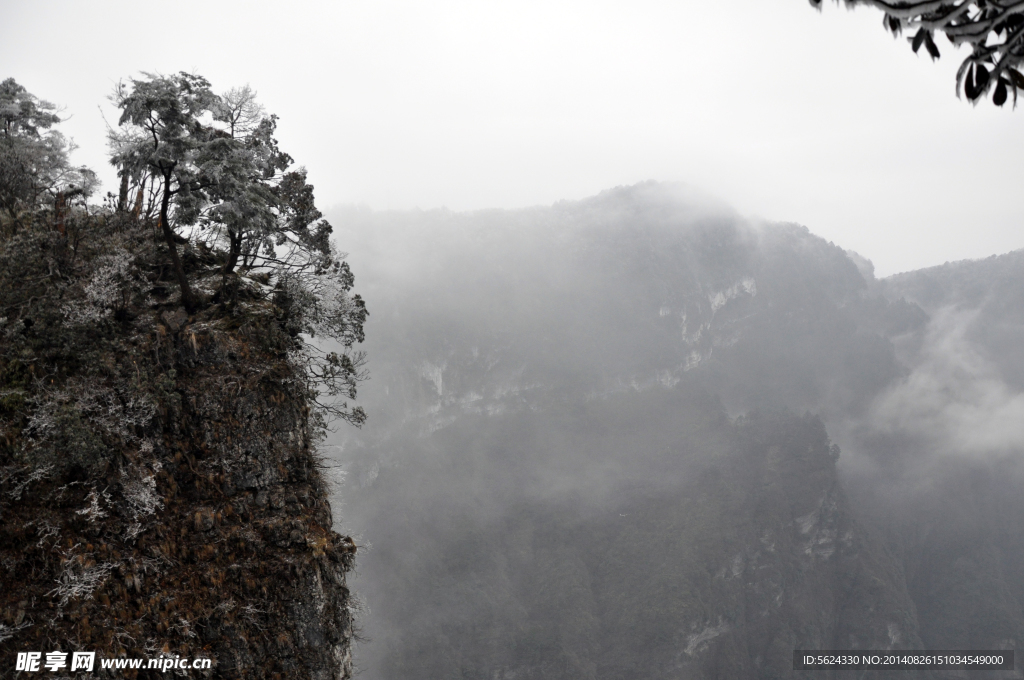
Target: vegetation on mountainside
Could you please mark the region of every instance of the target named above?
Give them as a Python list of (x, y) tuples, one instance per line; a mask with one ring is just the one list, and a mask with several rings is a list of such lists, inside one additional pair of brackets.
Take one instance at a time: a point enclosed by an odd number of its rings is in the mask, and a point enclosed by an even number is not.
[[(363, 341), (362, 326), (368, 313), (359, 295), (349, 295), (354, 280), (347, 263), (338, 255), (329, 239), (333, 229), (318, 210), (304, 169), (289, 170), (293, 159), (280, 150), (274, 136), (276, 116), (266, 114), (248, 87), (216, 95), (202, 76), (182, 73), (172, 76), (149, 75), (118, 86), (112, 99), (122, 112), (118, 131), (111, 131), (112, 161), (122, 178), (117, 213), (127, 213), (129, 195), (136, 195), (132, 213), (155, 223), (164, 240), (178, 288), (180, 304), (191, 314), (210, 302), (231, 301), (239, 267), (243, 273), (267, 275), (275, 285), (278, 303), (288, 307), (289, 332), (294, 336), (324, 337), (336, 340), (347, 350), (343, 353), (320, 353), (312, 343), (299, 342), (308, 377), (323, 387), (329, 396), (354, 399), (362, 355), (350, 352), (354, 344)], [(178, 241), (207, 251), (216, 258), (201, 278), (193, 281), (178, 254)], [(328, 415), (358, 424), (366, 418), (362, 409), (342, 404), (319, 404)], [(178, 232), (188, 229), (188, 238)]]

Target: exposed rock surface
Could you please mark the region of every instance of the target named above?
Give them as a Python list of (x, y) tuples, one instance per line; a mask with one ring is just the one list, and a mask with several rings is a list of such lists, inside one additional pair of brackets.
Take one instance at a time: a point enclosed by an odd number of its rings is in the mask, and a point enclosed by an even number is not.
[[(211, 671), (189, 670), (189, 677), (334, 679), (350, 677), (352, 620), (346, 577), (357, 551), (351, 539), (333, 532), (328, 493), (315, 449), (317, 433), (311, 421), (309, 389), (291, 355), (292, 338), (286, 330), (286, 311), (257, 281), (236, 280), (230, 296), (190, 317), (177, 305), (156, 234), (125, 220), (80, 217), (64, 234), (50, 228), (42, 215), (38, 223), (6, 235), (0, 249), (0, 606), (1, 677), (11, 677), (15, 651), (96, 651), (99, 657), (210, 657)], [(191, 272), (213, 267), (208, 252), (185, 250)], [(163, 677), (157, 672), (118, 671), (117, 677)], [(209, 279), (198, 288), (212, 292), (219, 280)]]

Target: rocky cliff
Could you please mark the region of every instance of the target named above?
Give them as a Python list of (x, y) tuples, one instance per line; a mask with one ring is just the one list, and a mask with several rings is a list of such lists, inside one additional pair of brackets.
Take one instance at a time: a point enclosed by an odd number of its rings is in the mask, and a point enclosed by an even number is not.
[[(222, 288), (213, 253), (189, 246), (184, 252), (187, 269), (211, 303), (190, 317), (179, 307), (165, 249), (152, 228), (121, 216), (74, 214), (55, 226), (52, 215), (41, 212), (32, 223), (9, 224), (0, 247), (0, 577), (0, 648), (4, 649), (2, 677), (12, 676), (15, 651), (95, 651), (99, 657), (212, 659), (213, 669), (188, 671), (190, 677), (257, 678), (349, 678), (352, 617), (346, 579), (356, 552), (352, 539), (334, 533), (326, 483), (316, 450), (317, 430), (308, 383), (294, 357), (286, 301), (260, 279), (237, 278)], [(119, 671), (117, 677), (157, 677), (156, 671)]]

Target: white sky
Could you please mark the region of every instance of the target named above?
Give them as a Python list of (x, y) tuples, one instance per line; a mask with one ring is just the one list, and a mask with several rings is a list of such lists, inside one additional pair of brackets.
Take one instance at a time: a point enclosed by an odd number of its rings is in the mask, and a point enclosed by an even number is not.
[(116, 81), (142, 72), (194, 71), (209, 78), (217, 91), (249, 82), (269, 111), (279, 114), (281, 146), (309, 170), (321, 207), (356, 202), (375, 208), (511, 208), (582, 198), (611, 187), (651, 179), (687, 182), (716, 195), (747, 214), (805, 224), (814, 232), (873, 259), (879, 275), (1024, 247), (1019, 162), (1024, 156), (1024, 112), (956, 100), (954, 74), (961, 57), (944, 38), (937, 42), (944, 55), (936, 64), (882, 30), (880, 12), (864, 8), (851, 12), (829, 3), (819, 14), (805, 0), (457, 1), (207, 2), (71, 2), (12, 0), (4, 10), (0, 30), (0, 78), (13, 76), (36, 95), (63, 106), (71, 119), (61, 128), (81, 146), (74, 159), (102, 172), (107, 191), (117, 189), (107, 164), (102, 107), (112, 124), (118, 117), (105, 100)]

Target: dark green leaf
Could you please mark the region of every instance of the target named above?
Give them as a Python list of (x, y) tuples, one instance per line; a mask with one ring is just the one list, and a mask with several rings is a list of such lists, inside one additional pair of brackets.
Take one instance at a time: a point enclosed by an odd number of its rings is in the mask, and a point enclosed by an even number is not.
[(925, 29), (921, 28), (915, 35), (912, 40), (912, 49), (914, 53), (917, 53), (920, 47), (924, 41), (927, 34)]
[(989, 72), (982, 64), (977, 64), (976, 67), (975, 81), (979, 94), (984, 90), (989, 80)]
[(1010, 68), (1006, 70), (1010, 78), (1010, 79), (1014, 86), (1021, 89), (1024, 89), (1024, 76), (1018, 71), (1014, 69)]
[(970, 101), (974, 101), (984, 92), (989, 79), (989, 72), (983, 65), (975, 63), (968, 72), (965, 84), (965, 93)]
[(964, 84), (964, 92), (968, 99), (972, 101), (976, 99), (980, 93), (976, 87), (975, 82), (975, 68), (970, 68), (967, 72)]
[(1008, 82), (1001, 78), (1000, 78), (993, 94), (993, 103), (998, 106), (1002, 106), (1007, 100), (1007, 87)]
[(930, 31), (925, 34), (924, 42), (926, 48), (933, 60), (940, 58), (940, 53), (937, 47), (934, 42)]

